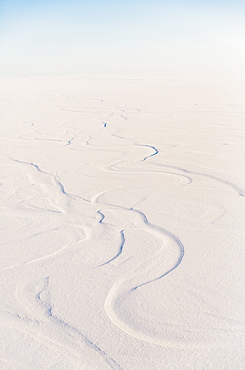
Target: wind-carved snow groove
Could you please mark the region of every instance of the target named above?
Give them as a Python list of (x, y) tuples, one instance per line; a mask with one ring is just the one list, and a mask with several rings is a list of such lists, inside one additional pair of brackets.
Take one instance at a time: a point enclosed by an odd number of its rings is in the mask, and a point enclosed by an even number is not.
[[(88, 240), (91, 236), (90, 225), (88, 225), (81, 220), (81, 216), (71, 204), (71, 199), (76, 198), (87, 203), (91, 203), (87, 199), (74, 195), (67, 193), (63, 185), (54, 175), (47, 172), (41, 170), (37, 164), (31, 162), (27, 162), (15, 159), (10, 157), (11, 160), (17, 163), (28, 166), (32, 168), (43, 176), (45, 177), (36, 179), (37, 184), (44, 188), (51, 200), (50, 204), (51, 204), (60, 210), (55, 212), (60, 213), (64, 215), (69, 231), (69, 227), (74, 227), (78, 228), (82, 230), (84, 234), (82, 238), (74, 236), (72, 230), (69, 234), (69, 241), (59, 249), (49, 254), (33, 259), (29, 261), (16, 264), (3, 268), (3, 270), (7, 270), (21, 266), (28, 265), (48, 259), (52, 258), (68, 250), (71, 246), (75, 246), (82, 242)], [(14, 213), (19, 212), (21, 216), (24, 212), (30, 212), (29, 208), (21, 210), (16, 209)], [(42, 211), (49, 211), (49, 209), (42, 209)], [(62, 228), (64, 229), (64, 225)]]
[[(13, 265), (11, 265), (1, 269), (1, 271), (5, 271), (17, 268), (22, 266), (26, 266), (34, 264), (41, 261), (48, 260), (63, 253), (71, 247), (73, 247), (77, 245), (81, 242), (83, 242), (89, 239), (88, 233), (85, 232), (87, 231), (83, 228), (84, 231), (86, 236), (82, 239), (77, 240), (73, 238), (63, 246), (59, 249), (53, 252), (43, 256), (36, 258), (32, 259), (29, 261), (20, 263)], [(55, 228), (56, 230), (61, 229), (61, 227), (57, 228)], [(47, 231), (46, 229), (43, 233), (44, 233), (48, 232)], [(28, 239), (32, 237), (30, 237), (29, 238), (25, 238), (26, 241)], [(78, 227), (82, 228), (81, 226)], [(34, 237), (36, 236), (35, 234)]]
[(43, 171), (39, 168), (39, 166), (32, 162), (28, 162), (22, 161), (12, 158), (9, 158), (12, 160), (18, 163), (20, 163), (32, 166), (38, 170), (39, 172), (47, 175), (51, 177), (52, 177), (55, 182), (59, 187), (62, 193), (68, 195), (65, 191), (64, 188), (63, 184), (59, 181), (57, 179), (55, 176), (47, 172)]
[(120, 231), (121, 239), (121, 243), (120, 243), (118, 251), (116, 255), (107, 261), (103, 263), (96, 267), (101, 267), (107, 265), (113, 261), (117, 258), (122, 254), (124, 245), (125, 243), (125, 239), (124, 230), (122, 230)]
[[(163, 341), (155, 341), (153, 336), (148, 336), (143, 335), (138, 331), (134, 329), (129, 320), (125, 320), (121, 309), (129, 296), (135, 293), (140, 289), (161, 279), (176, 269), (182, 262), (184, 255), (184, 247), (180, 240), (172, 233), (161, 227), (151, 224), (144, 213), (134, 208), (128, 208), (106, 202), (100, 201), (100, 197), (107, 193), (111, 190), (100, 193), (93, 197), (92, 202), (100, 204), (105, 204), (107, 209), (126, 213), (126, 217), (130, 219), (129, 214), (136, 214), (141, 221), (135, 225), (126, 227), (120, 231), (122, 239), (119, 250), (115, 256), (97, 267), (105, 267), (116, 259), (122, 254), (124, 245), (127, 241), (125, 237), (124, 230), (130, 229), (143, 230), (161, 240), (162, 244), (159, 250), (155, 252), (152, 256), (136, 265), (131, 271), (127, 277), (123, 277), (117, 282), (111, 288), (105, 302), (105, 311), (112, 322), (118, 327), (126, 333), (134, 337), (145, 341), (163, 345), (168, 345), (168, 343)], [(101, 215), (103, 213), (99, 211)]]
[[(33, 293), (34, 285), (29, 283), (24, 284), (24, 290), (26, 290), (25, 285), (27, 284), (29, 292), (23, 294), (23, 280), (16, 288), (16, 299), (25, 310), (26, 306), (28, 310), (26, 316), (23, 321), (20, 315), (16, 315), (19, 321), (17, 328), (21, 327), (21, 330), (34, 337), (40, 338), (47, 345), (51, 344), (54, 348), (60, 351), (64, 349), (70, 353), (74, 352), (73, 345), (70, 345), (71, 339), (75, 342), (75, 346), (80, 349), (75, 351), (81, 361), (84, 365), (84, 358), (81, 354), (81, 342), (97, 353), (100, 357), (111, 369), (118, 370), (122, 370), (121, 366), (113, 359), (108, 356), (106, 352), (75, 327), (72, 326), (53, 314), (53, 308), (48, 298), (50, 294), (46, 292), (49, 285), (49, 277), (46, 277), (42, 283), (42, 287), (34, 296)], [(46, 183), (47, 179), (52, 179), (52, 183), (47, 185), (53, 188), (51, 190), (59, 193), (62, 199), (65, 198), (67, 203), (63, 213), (71, 214), (71, 218), (73, 214), (68, 208), (70, 195), (66, 193), (63, 184), (53, 175), (41, 170), (35, 163), (30, 162), (26, 162), (10, 158), (17, 163), (28, 166), (38, 172), (45, 176), (43, 181), (42, 176), (39, 182)], [(58, 251), (48, 255), (22, 264), (24, 265), (43, 260), (60, 252)], [(33, 323), (31, 331), (26, 325), (26, 320)], [(63, 343), (68, 341), (69, 345), (64, 347)], [(54, 329), (50, 331), (50, 323)], [(71, 359), (75, 359), (73, 355)], [(68, 245), (72, 244), (73, 240)], [(90, 237), (88, 234), (87, 239)], [(18, 267), (18, 265), (12, 267)]]
[[(237, 195), (244, 197), (245, 195), (244, 190), (233, 183), (227, 180), (222, 179), (216, 176), (197, 172), (185, 169), (180, 167), (174, 166), (155, 163), (151, 163), (152, 165), (160, 167), (167, 168), (184, 173), (185, 174), (192, 174), (194, 175), (206, 177), (212, 179), (232, 188), (234, 190), (239, 194)], [(119, 163), (120, 163), (125, 161), (129, 159), (122, 159), (117, 161), (110, 164), (110, 165), (105, 168), (102, 170), (131, 173), (131, 171), (126, 170), (127, 171), (118, 170), (113, 167)], [(166, 171), (162, 172), (158, 171), (157, 172), (149, 171), (144, 171), (145, 173), (149, 173), (170, 174), (179, 176), (184, 177), (188, 180), (188, 184), (192, 183), (193, 179), (189, 176), (172, 172), (168, 172)], [(138, 144), (134, 144), (137, 146), (141, 146), (148, 147), (154, 150), (154, 153), (144, 157), (141, 161), (142, 162), (146, 161), (149, 158), (155, 156), (159, 154), (159, 150), (155, 147), (150, 145)], [(126, 139), (115, 134), (112, 136), (116, 136), (122, 139)], [(134, 173), (136, 172), (143, 173), (143, 171), (132, 171)]]
[(72, 141), (76, 138), (74, 137), (72, 137), (72, 138), (68, 140), (66, 145), (68, 146), (71, 145)]
[[(131, 173), (136, 174), (134, 173), (145, 174), (151, 174), (166, 175), (175, 176), (181, 178), (183, 178), (187, 180), (188, 181), (183, 184), (180, 185), (187, 185), (192, 183), (193, 181), (193, 179), (189, 176), (185, 175), (181, 173), (166, 171), (161, 171), (141, 170), (135, 170), (135, 169), (130, 171), (126, 169), (125, 170), (121, 169), (117, 169), (115, 168), (117, 164), (124, 162), (129, 160), (129, 158), (124, 158), (126, 159), (121, 159), (111, 163), (105, 167), (100, 168), (104, 171), (122, 173)], [(156, 153), (151, 154), (149, 157), (158, 154)], [(144, 159), (140, 161), (141, 163), (142, 161), (143, 163)], [(146, 159), (148, 158), (147, 156)]]
[[(120, 114), (119, 117), (124, 120), (127, 120), (129, 118), (125, 116), (126, 115)], [(115, 108), (119, 110), (119, 112), (125, 113), (123, 112), (125, 112), (125, 109), (115, 106)]]
[(123, 120), (125, 121), (128, 120), (128, 117), (124, 115), (125, 111), (134, 111), (134, 113), (137, 113), (141, 111), (140, 109), (136, 108), (124, 108), (116, 106), (113, 106), (118, 110), (120, 110), (118, 111), (123, 113), (124, 114), (120, 114), (119, 117)]
[[(53, 311), (52, 307), (49, 303), (45, 303), (46, 307), (46, 314), (49, 318), (53, 320), (63, 328), (64, 326), (68, 332), (74, 333), (74, 334), (79, 336), (85, 344), (93, 350), (104, 359), (106, 363), (110, 366), (111, 369), (118, 370), (122, 370), (122, 369), (116, 361), (110, 357), (97, 345), (91, 341), (88, 337), (83, 334), (76, 328), (70, 325), (64, 321), (58, 318), (57, 316), (53, 315)], [(48, 288), (49, 281), (49, 277), (48, 276), (45, 280), (45, 285), (43, 290), (37, 294), (37, 297), (42, 304), (43, 302), (40, 298), (40, 296), (43, 291), (44, 290)]]
[[(99, 148), (104, 148), (107, 146), (103, 145), (94, 145), (90, 144), (90, 142), (93, 138), (90, 136), (88, 136), (85, 140), (82, 145), (87, 146), (91, 149), (93, 150)], [(118, 153), (123, 155), (127, 154), (123, 151), (122, 151), (115, 149), (99, 149), (100, 151), (107, 152)], [(102, 126), (102, 128), (104, 127), (106, 126)], [(106, 124), (107, 126), (107, 123)]]
[(99, 223), (102, 223), (105, 217), (103, 213), (99, 210), (99, 211), (96, 212), (101, 216), (101, 220), (100, 218)]
[[(108, 203), (100, 202), (99, 199), (102, 195), (109, 192), (110, 191), (105, 191), (99, 194), (93, 198), (93, 202), (96, 202), (100, 204), (105, 204), (113, 209), (118, 210), (122, 210), (128, 212), (132, 212), (138, 214), (142, 220), (144, 225), (146, 226), (145, 230), (154, 235), (156, 235), (161, 239), (160, 235), (162, 234), (165, 236), (169, 237), (178, 245), (179, 251), (179, 255), (175, 264), (170, 269), (159, 276), (155, 278), (133, 287), (132, 286), (132, 291), (140, 287), (148, 284), (160, 279), (178, 267), (182, 260), (184, 256), (184, 247), (180, 240), (173, 234), (165, 229), (157, 226), (150, 223), (144, 213), (134, 208), (128, 208), (121, 206), (115, 205)], [(125, 239), (124, 230), (120, 231), (122, 241), (121, 242), (118, 253), (112, 258), (106, 262), (97, 267), (103, 266), (111, 262), (120, 256), (123, 250), (123, 247), (125, 243)], [(99, 213), (103, 215), (103, 219), (98, 222), (102, 222), (105, 217), (100, 210)], [(133, 227), (127, 227), (124, 229), (131, 228), (135, 228)], [(148, 228), (152, 230), (153, 231), (149, 231)], [(164, 239), (165, 242), (165, 238)]]
[(154, 150), (154, 153), (153, 153), (149, 155), (144, 157), (141, 161), (141, 162), (145, 161), (149, 158), (154, 156), (158, 154), (159, 152), (157, 148), (153, 146), (149, 145), (137, 144), (137, 146), (141, 146), (148, 147)]
[[(116, 169), (115, 168), (116, 165), (122, 162), (129, 160), (129, 158), (123, 158), (125, 159), (120, 159), (102, 168), (101, 169), (105, 171), (111, 171), (123, 173), (145, 173), (166, 174), (174, 176), (176, 176), (184, 178), (187, 180), (187, 183), (183, 185), (186, 185), (192, 183), (193, 179), (191, 177), (181, 174), (168, 171), (163, 171), (165, 172), (159, 171), (146, 171), (148, 170), (141, 171), (143, 170), (135, 171), (137, 170), (130, 171), (126, 169), (125, 171)], [(132, 145), (126, 145), (126, 147), (133, 147), (137, 146), (150, 148), (154, 151), (153, 153), (146, 156), (141, 159), (140, 162), (143, 162), (150, 158), (159, 154), (159, 150), (154, 146), (146, 144), (136, 144)], [(128, 139), (115, 134), (111, 135), (119, 138), (123, 140)]]
[(244, 191), (244, 190), (233, 183), (227, 180), (222, 179), (216, 176), (203, 173), (201, 173), (193, 171), (178, 167), (174, 166), (153, 163), (153, 165), (163, 167), (172, 169), (183, 172), (189, 174), (206, 177), (212, 179), (221, 183), (224, 185), (228, 186), (237, 192), (239, 196), (245, 196)]
[[(98, 355), (97, 364), (100, 359), (107, 364), (110, 369), (117, 370), (122, 370), (121, 366), (103, 350), (98, 345), (93, 342), (77, 328), (69, 324), (57, 316), (53, 314), (53, 308), (51, 304), (51, 294), (49, 290), (50, 277), (49, 276), (40, 281), (36, 282), (35, 286), (27, 284), (24, 285), (22, 281), (16, 288), (16, 299), (24, 310), (25, 314), (24, 323), (27, 319), (31, 323), (33, 328), (30, 332), (30, 326), (25, 329), (21, 329), (25, 332), (41, 339), (45, 344), (54, 346), (60, 350), (63, 350), (65, 355), (77, 366), (79, 366), (80, 361), (84, 366), (84, 357), (82, 344), (88, 347)], [(22, 318), (18, 315), (20, 321), (18, 326), (22, 326)], [(51, 325), (53, 330), (50, 330), (50, 323)], [(50, 335), (47, 337), (47, 331)]]
[(161, 275), (144, 283), (138, 285), (132, 288), (132, 290), (135, 290), (145, 285), (149, 284), (162, 278), (167, 275), (178, 267), (182, 261), (182, 260), (184, 256), (184, 247), (180, 240), (172, 233), (161, 227), (158, 227), (150, 223), (149, 222), (145, 214), (142, 212), (138, 210), (131, 208), (133, 210), (137, 213), (141, 215), (144, 223), (152, 228), (160, 231), (166, 234), (174, 240), (179, 247), (179, 256), (174, 266), (172, 267)]
[(18, 163), (24, 164), (34, 168), (41, 174), (47, 176), (51, 181), (59, 190), (59, 192), (55, 192), (53, 186), (48, 184), (47, 185), (47, 181), (41, 181), (38, 183), (47, 189), (48, 189), (48, 193), (53, 193), (52, 200), (52, 201), (56, 199), (55, 206), (59, 208), (62, 213), (68, 212), (67, 211), (70, 199), (70, 195), (66, 193), (66, 192), (62, 183), (53, 175), (40, 169), (39, 166), (34, 163), (30, 162), (27, 162), (19, 160), (13, 158), (9, 158), (12, 160)]

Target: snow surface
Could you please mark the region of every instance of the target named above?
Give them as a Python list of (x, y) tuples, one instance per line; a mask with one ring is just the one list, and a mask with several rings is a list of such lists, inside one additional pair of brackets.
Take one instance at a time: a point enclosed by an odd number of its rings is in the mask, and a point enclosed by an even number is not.
[(0, 173), (1, 209), (1, 283), (1, 369), (133, 369), (245, 369), (245, 299), (244, 276), (245, 238), (244, 216), (245, 206), (245, 136), (244, 113), (245, 80), (237, 73), (191, 72), (168, 72), (160, 75), (121, 75), (1, 77), (1, 125), (0, 129), (1, 151)]

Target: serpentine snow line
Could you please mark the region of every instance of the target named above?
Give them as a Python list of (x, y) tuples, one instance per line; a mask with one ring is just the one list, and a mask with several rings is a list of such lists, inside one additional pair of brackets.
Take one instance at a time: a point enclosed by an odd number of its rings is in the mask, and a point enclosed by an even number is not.
[[(107, 314), (112, 323), (126, 333), (138, 339), (157, 344), (164, 345), (168, 345), (172, 347), (172, 344), (162, 341), (164, 340), (157, 341), (151, 336), (142, 335), (139, 331), (134, 330), (130, 324), (124, 321), (120, 315), (120, 304), (125, 301), (130, 294), (135, 294), (137, 290), (162, 278), (177, 268), (181, 263), (184, 256), (184, 247), (180, 240), (175, 235), (161, 227), (158, 227), (150, 223), (144, 213), (136, 209), (115, 205), (109, 203), (101, 202), (99, 199), (102, 195), (111, 191), (111, 189), (100, 193), (93, 197), (91, 201), (95, 203), (106, 205), (108, 209), (117, 210), (136, 213), (140, 218), (143, 225), (135, 228), (137, 230), (142, 229), (156, 237), (162, 241), (162, 247), (151, 257), (137, 265), (126, 279), (123, 278), (112, 286), (106, 299), (104, 307)], [(124, 229), (121, 230), (122, 240), (119, 250), (115, 256), (98, 267), (106, 266), (117, 258), (122, 254), (125, 241)], [(149, 266), (151, 272), (157, 266), (159, 269), (159, 262), (163, 269), (162, 273), (147, 280), (146, 279), (145, 275), (149, 275)], [(170, 260), (164, 261), (166, 244), (170, 244), (172, 249), (170, 255)], [(140, 283), (134, 284), (134, 278), (143, 280)], [(103, 215), (102, 211), (99, 211), (100, 215), (104, 216), (99, 222), (103, 222), (105, 216)], [(127, 227), (125, 230), (134, 228), (136, 227)]]

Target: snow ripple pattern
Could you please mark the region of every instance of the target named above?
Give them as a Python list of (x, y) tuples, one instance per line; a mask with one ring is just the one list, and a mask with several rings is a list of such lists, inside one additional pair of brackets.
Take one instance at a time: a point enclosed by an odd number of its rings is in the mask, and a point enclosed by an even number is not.
[[(164, 112), (166, 125), (156, 125), (151, 118), (152, 112), (137, 107), (119, 103), (117, 95), (109, 102), (103, 89), (98, 97), (68, 96), (55, 90), (48, 97), (34, 98), (31, 90), (28, 99), (18, 95), (16, 99), (23, 105), (33, 104), (32, 120), (28, 120), (28, 115), (14, 121), (11, 115), (6, 115), (6, 127), (0, 131), (0, 138), (5, 144), (1, 166), (2, 208), (0, 212), (2, 239), (1, 279), (6, 283), (2, 289), (3, 300), (0, 305), (0, 324), (13, 351), (18, 347), (16, 337), (24, 346), (16, 356), (16, 368), (32, 368), (33, 360), (37, 355), (39, 369), (46, 368), (100, 370), (105, 369), (141, 369), (150, 353), (158, 353), (161, 362), (163, 349), (193, 350), (225, 347), (227, 338), (234, 338), (234, 346), (240, 344), (245, 323), (232, 310), (232, 303), (227, 304), (227, 313), (222, 311), (219, 301), (224, 302), (225, 292), (230, 294), (228, 280), (232, 279), (233, 265), (224, 259), (225, 253), (218, 248), (226, 239), (234, 236), (233, 246), (244, 228), (230, 223), (231, 203), (238, 213), (243, 205), (244, 190), (241, 184), (217, 171), (199, 170), (195, 163), (189, 167), (181, 162), (181, 156), (186, 154), (184, 145), (176, 143), (174, 130), (181, 130), (176, 122), (168, 124), (169, 112)], [(214, 281), (202, 290), (192, 276), (197, 276), (196, 269), (200, 268), (202, 280), (211, 279), (201, 264), (196, 266), (191, 254), (197, 254)], [(138, 367), (135, 354), (138, 350), (142, 357), (146, 348), (146, 353)], [(147, 368), (160, 368), (155, 355), (153, 360)], [(212, 297), (218, 296), (216, 304), (209, 300), (209, 290)], [(194, 237), (191, 229), (193, 225), (199, 229)], [(201, 200), (203, 188), (207, 198)], [(239, 254), (230, 254), (230, 261)], [(212, 165), (213, 157), (206, 152)], [(232, 248), (226, 244), (226, 254)], [(25, 358), (24, 354), (29, 351), (31, 356)], [(213, 239), (215, 248), (209, 246)], [(132, 354), (125, 357), (125, 350)], [(147, 132), (142, 135), (141, 127)], [(236, 295), (239, 290), (230, 293)]]

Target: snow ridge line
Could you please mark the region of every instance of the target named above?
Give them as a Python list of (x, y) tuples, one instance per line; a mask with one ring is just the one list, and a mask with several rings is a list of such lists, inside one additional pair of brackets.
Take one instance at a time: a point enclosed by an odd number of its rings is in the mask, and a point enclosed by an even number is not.
[[(168, 274), (178, 267), (182, 261), (184, 254), (184, 246), (179, 239), (175, 235), (161, 227), (151, 224), (144, 213), (132, 207), (128, 208), (121, 206), (115, 205), (108, 203), (99, 202), (99, 198), (106, 193), (110, 192), (112, 190), (107, 190), (109, 191), (104, 191), (94, 196), (92, 202), (101, 204), (105, 204), (113, 209), (122, 210), (128, 212), (134, 212), (140, 216), (143, 222), (147, 227), (145, 230), (150, 233), (158, 237), (163, 240), (160, 235), (164, 234), (163, 235), (168, 237), (178, 245), (179, 251), (179, 256), (175, 264), (169, 269), (159, 276), (153, 279), (149, 280), (130, 289), (135, 290), (143, 286), (151, 283), (160, 279)], [(124, 245), (125, 241), (124, 229), (119, 232), (121, 233), (122, 241), (119, 247), (119, 251), (113, 258), (102, 264), (97, 267), (100, 267), (108, 264), (117, 258), (122, 254)], [(103, 214), (103, 219), (98, 222), (102, 222), (105, 217)], [(151, 232), (148, 228), (154, 230)], [(103, 213), (99, 210), (100, 214)], [(133, 227), (129, 227), (129, 229), (131, 228)]]
[(177, 237), (172, 233), (166, 230), (161, 227), (157, 227), (157, 226), (150, 223), (149, 222), (145, 214), (142, 212), (138, 210), (132, 208), (132, 210), (133, 210), (142, 216), (144, 223), (152, 228), (160, 230), (165, 233), (170, 237), (178, 244), (180, 253), (179, 257), (175, 265), (170, 269), (158, 277), (150, 280), (144, 283), (138, 285), (131, 289), (131, 290), (135, 290), (141, 287), (151, 283), (160, 279), (167, 275), (178, 267), (182, 261), (183, 258), (185, 253), (184, 250), (184, 246), (181, 242), (178, 237)]
[(137, 146), (141, 146), (148, 147), (154, 150), (154, 153), (153, 153), (149, 155), (144, 157), (141, 161), (142, 162), (147, 160), (147, 159), (156, 155), (159, 153), (159, 150), (155, 147), (151, 145), (137, 144)]
[(119, 249), (116, 255), (107, 261), (102, 264), (96, 267), (101, 267), (106, 265), (113, 261), (121, 255), (123, 251), (123, 249), (125, 242), (125, 236), (123, 230), (120, 231), (121, 238), (121, 242), (119, 248)]
[(201, 173), (189, 170), (179, 167), (167, 165), (157, 164), (158, 163), (153, 163), (153, 165), (157, 166), (164, 167), (180, 171), (188, 174), (192, 174), (209, 178), (219, 182), (223, 184), (228, 186), (237, 192), (239, 196), (245, 196), (244, 190), (233, 183), (227, 180), (222, 179), (216, 176), (203, 173)]
[(87, 336), (83, 334), (76, 328), (70, 325), (53, 314), (53, 309), (50, 303), (51, 302), (44, 302), (41, 298), (41, 294), (46, 290), (47, 290), (49, 283), (49, 277), (44, 278), (44, 286), (42, 290), (37, 293), (36, 297), (40, 304), (44, 307), (45, 307), (46, 315), (48, 318), (56, 322), (59, 326), (66, 327), (68, 333), (70, 332), (74, 333), (80, 337), (84, 343), (101, 356), (110, 367), (111, 369), (116, 370), (123, 370), (120, 366), (115, 360), (108, 356), (106, 352), (101, 349), (100, 347), (90, 340)]

